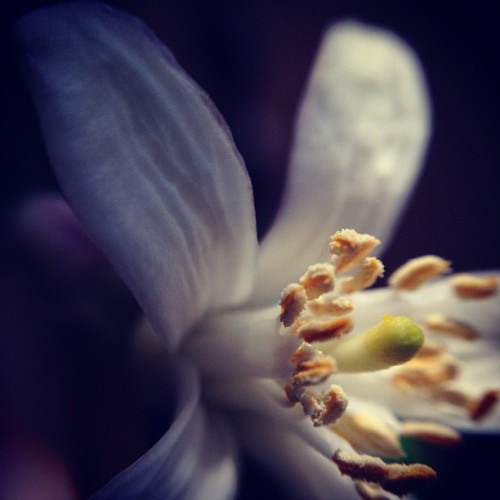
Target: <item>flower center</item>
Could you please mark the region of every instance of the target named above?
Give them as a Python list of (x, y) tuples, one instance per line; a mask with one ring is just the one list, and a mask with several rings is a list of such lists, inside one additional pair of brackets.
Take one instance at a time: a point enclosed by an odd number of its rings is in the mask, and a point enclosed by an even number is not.
[[(331, 262), (311, 265), (296, 283), (289, 284), (283, 291), (280, 298), (282, 334), (296, 336), (301, 342), (291, 357), (292, 375), (285, 385), (286, 396), (292, 404), (300, 404), (315, 426), (325, 426), (345, 438), (356, 450), (371, 453), (364, 455), (339, 450), (332, 458), (342, 473), (352, 477), (361, 496), (368, 498), (383, 496), (388, 491), (400, 495), (436, 477), (435, 471), (424, 465), (387, 464), (372, 455), (399, 457), (404, 455), (397, 438), (398, 434), (442, 444), (456, 443), (461, 436), (449, 427), (428, 422), (400, 422), (397, 430), (391, 429), (376, 415), (346, 412), (349, 400), (341, 386), (329, 383), (336, 373), (355, 373), (382, 370), (401, 365), (393, 370), (392, 383), (395, 388), (433, 400), (464, 408), (474, 420), (484, 417), (496, 404), (500, 391), (489, 390), (475, 399), (447, 386), (458, 376), (457, 361), (442, 347), (425, 340), (422, 328), (405, 316), (383, 316), (381, 323), (361, 333), (347, 335), (355, 328), (351, 314), (355, 307), (350, 294), (372, 286), (385, 270), (380, 259), (369, 255), (380, 242), (373, 236), (346, 229), (334, 233), (330, 241)], [(450, 263), (436, 256), (429, 255), (408, 261), (388, 279), (396, 294), (415, 290), (431, 279), (450, 271)], [(426, 330), (466, 340), (476, 339), (478, 333), (471, 326), (440, 314), (435, 313), (426, 317), (422, 325)], [(488, 297), (497, 292), (496, 279), (459, 276), (452, 281), (456, 296), (469, 300)]]
[(364, 372), (384, 369), (401, 364), (411, 359), (423, 345), (424, 337), (422, 329), (406, 316), (384, 316), (381, 323), (360, 334), (351, 337), (346, 335), (354, 328), (354, 323), (349, 314), (354, 310), (354, 303), (347, 297), (352, 293), (371, 286), (383, 274), (384, 268), (381, 260), (369, 255), (380, 242), (371, 235), (358, 233), (350, 229), (345, 229), (334, 234), (330, 241), (331, 262), (311, 265), (297, 283), (290, 284), (283, 290), (280, 301), (281, 309), (280, 319), (287, 334), (299, 336), (303, 342), (292, 357), (294, 372), (286, 390), (288, 398), (293, 402), (300, 402), (316, 426), (332, 423), (343, 414), (347, 405), (345, 394), (339, 386), (321, 387), (336, 372)]

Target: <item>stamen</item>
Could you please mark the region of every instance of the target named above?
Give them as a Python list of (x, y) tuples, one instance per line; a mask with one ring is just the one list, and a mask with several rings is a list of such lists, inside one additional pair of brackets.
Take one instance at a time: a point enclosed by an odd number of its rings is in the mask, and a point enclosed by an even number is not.
[(452, 359), (439, 359), (429, 357), (427, 361), (411, 361), (395, 374), (392, 379), (395, 386), (399, 388), (403, 388), (431, 386), (455, 379), (459, 372), (458, 367)]
[(457, 444), (461, 439), (461, 434), (452, 428), (444, 425), (433, 422), (413, 421), (406, 421), (401, 423), (400, 435), (407, 438), (411, 438), (439, 445), (452, 445)]
[(326, 314), (338, 316), (352, 312), (354, 308), (354, 304), (348, 299), (344, 297), (338, 297), (332, 293), (327, 293), (316, 299), (308, 302), (306, 306), (308, 311), (315, 315), (326, 315)]
[(372, 454), (388, 458), (399, 458), (405, 455), (399, 443), (397, 433), (392, 429), (387, 426), (383, 420), (371, 414), (365, 413), (361, 413), (351, 414), (347, 413), (330, 428), (345, 439), (359, 452)]
[(291, 326), (297, 319), (304, 308), (307, 301), (306, 293), (303, 286), (295, 283), (293, 283), (286, 287), (281, 293), (280, 304), (281, 309), (280, 320), (285, 327)]
[(302, 386), (318, 384), (325, 381), (330, 376), (337, 371), (337, 366), (334, 360), (329, 357), (322, 357), (324, 358), (301, 361), (297, 366), (296, 370), (292, 377), (293, 385), (300, 385)]
[(392, 380), (395, 385), (400, 388), (411, 387), (436, 386), (439, 384), (455, 379), (459, 372), (458, 363), (454, 357), (435, 344), (426, 342), (423, 347), (416, 356), (397, 371)]
[(300, 278), (299, 282), (304, 288), (309, 300), (314, 299), (325, 293), (329, 292), (333, 289), (334, 285), (335, 269), (333, 265), (328, 263), (323, 263), (319, 264), (315, 264), (309, 267), (304, 275)]
[(424, 323), (428, 329), (434, 332), (448, 335), (466, 340), (474, 340), (479, 337), (478, 332), (470, 325), (466, 323), (446, 317), (446, 316), (440, 313), (432, 313), (425, 316)]
[(383, 276), (384, 271), (384, 267), (381, 261), (375, 257), (366, 257), (363, 261), (357, 273), (353, 276), (344, 279), (341, 285), (343, 292), (349, 294), (372, 286), (379, 277)]
[(293, 353), (290, 360), (292, 365), (295, 367), (299, 364), (307, 360), (312, 360), (321, 359), (324, 357), (323, 353), (315, 348), (310, 344), (303, 342)]
[(497, 404), (500, 396), (499, 391), (490, 390), (485, 392), (480, 399), (469, 406), (470, 415), (473, 421), (478, 421), (482, 419), (489, 414), (492, 410)]
[(468, 411), (471, 419), (475, 421), (479, 421), (486, 417), (494, 408), (497, 405), (499, 397), (499, 390), (489, 390), (485, 392), (478, 398), (474, 398), (469, 396), (463, 392), (455, 389), (451, 389), (441, 386), (432, 388), (431, 396), (434, 400), (445, 402), (452, 405), (463, 408)]
[(445, 354), (440, 361), (437, 356), (435, 360), (429, 355), (429, 363), (424, 363), (425, 358), (421, 358), (422, 365), (418, 367), (419, 357), (412, 360), (392, 378), (394, 384), (401, 389), (414, 392), (437, 402), (446, 403), (466, 410), (472, 420), (479, 421), (486, 417), (496, 406), (500, 397), (500, 390), (487, 390), (478, 398), (474, 398), (459, 390), (447, 387), (446, 383), (456, 378), (459, 369), (454, 363), (450, 355)]
[(306, 414), (309, 415), (314, 425), (318, 426), (331, 423), (338, 419), (344, 412), (348, 402), (343, 389), (339, 386), (331, 385), (328, 390), (320, 393), (307, 387), (323, 383), (338, 369), (334, 360), (315, 349), (310, 344), (304, 343), (293, 354), (291, 360), (296, 367), (290, 383), (285, 386), (285, 393), (289, 401), (293, 403), (300, 402)]
[(350, 229), (344, 229), (337, 232), (331, 237), (329, 246), (330, 251), (333, 256), (332, 260), (338, 273), (344, 272), (354, 267), (369, 254), (376, 246), (380, 244), (380, 241), (371, 235), (358, 233), (354, 230)]
[(307, 322), (298, 328), (299, 335), (307, 342), (324, 342), (335, 338), (339, 338), (353, 330), (353, 320), (349, 317), (341, 317), (339, 318), (334, 318), (326, 321), (324, 320), (312, 320)]
[(315, 426), (321, 426), (333, 423), (343, 415), (347, 407), (348, 401), (342, 387), (335, 385), (331, 385), (328, 390), (320, 394), (312, 391), (305, 391), (300, 395), (299, 400), (303, 407), (305, 413), (310, 416), (312, 421)]
[(397, 290), (405, 290), (410, 291), (416, 289), (427, 281), (450, 271), (450, 262), (433, 255), (428, 255), (409, 260), (394, 272), (389, 278), (388, 282), (390, 286)]
[(453, 289), (457, 296), (464, 299), (480, 299), (489, 297), (497, 293), (498, 287), (498, 281), (493, 277), (482, 277), (466, 274), (458, 274), (453, 277), (452, 280)]
[(341, 372), (362, 372), (379, 370), (403, 363), (411, 359), (423, 345), (424, 337), (422, 330), (415, 323), (405, 316), (394, 317), (386, 315), (382, 322), (363, 333), (346, 340), (324, 348), (325, 352), (329, 354), (336, 359)]
[(402, 495), (411, 491), (436, 479), (436, 472), (431, 468), (422, 464), (410, 464), (410, 465), (395, 463), (387, 464), (379, 458), (366, 455), (361, 455), (343, 450), (338, 450), (332, 458), (332, 459), (342, 473), (354, 479), (362, 480), (380, 485), (382, 488), (398, 495)]

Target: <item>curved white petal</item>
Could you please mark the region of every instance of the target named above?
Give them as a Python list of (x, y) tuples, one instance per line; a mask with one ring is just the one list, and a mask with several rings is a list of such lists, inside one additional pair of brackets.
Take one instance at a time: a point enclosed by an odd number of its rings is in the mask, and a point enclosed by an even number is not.
[(235, 310), (209, 316), (200, 323), (183, 345), (183, 353), (192, 360), (201, 371), (212, 376), (237, 377), (262, 377), (285, 378), (291, 375), (292, 367), (290, 357), (298, 345), (299, 339), (295, 336), (280, 333), (281, 324), (279, 320), (279, 305), (259, 309)]
[(208, 392), (213, 400), (229, 408), (234, 414), (233, 420), (239, 438), (254, 456), (281, 477), (285, 485), (293, 489), (297, 498), (319, 499), (328, 497), (355, 498), (352, 481), (342, 476), (330, 458), (340, 448), (350, 450), (351, 446), (342, 438), (325, 427), (314, 427), (309, 417), (305, 416), (300, 405), (291, 406), (285, 395), (285, 391), (274, 379), (235, 379), (212, 381), (208, 388)]
[(256, 300), (274, 299), (284, 285), (297, 279), (310, 264), (324, 260), (327, 255), (328, 237), (337, 230), (347, 227), (373, 234), (386, 244), (408, 198), (420, 169), (429, 131), (429, 105), (421, 68), (413, 53), (401, 40), (384, 31), (349, 22), (334, 26), (327, 32), (318, 55), (299, 114), (289, 176), (282, 205), (275, 224), (262, 242)]
[(130, 16), (93, 2), (64, 4), (31, 13), (18, 24), (14, 33), (24, 52), (22, 61), (37, 105), (50, 158), (67, 198), (93, 238), (114, 264), (145, 310), (155, 327), (172, 347), (208, 306), (217, 307), (238, 302), (247, 295), (251, 284), (256, 246), (252, 193), (248, 176), (227, 127), (207, 97), (179, 67), (170, 53), (143, 24)]
[[(333, 462), (313, 448), (298, 434), (274, 422), (258, 417), (236, 419), (236, 425), (243, 445), (258, 461), (262, 463), (280, 479), (287, 492), (287, 499), (319, 500), (327, 498), (335, 498), (359, 500), (359, 496), (356, 492), (353, 482), (347, 476), (342, 476)], [(325, 429), (321, 429), (321, 433), (325, 436), (330, 435), (332, 454), (339, 448), (347, 449), (351, 448), (333, 433)]]
[(198, 375), (192, 366), (186, 363), (178, 362), (176, 369), (176, 388), (177, 406), (172, 426), (156, 445), (132, 465), (117, 476), (106, 486), (92, 497), (93, 500), (121, 499), (182, 499), (205, 498), (209, 500), (232, 498), (236, 489), (236, 449), (232, 434), (227, 422), (218, 416), (206, 413), (200, 402), (200, 389)]

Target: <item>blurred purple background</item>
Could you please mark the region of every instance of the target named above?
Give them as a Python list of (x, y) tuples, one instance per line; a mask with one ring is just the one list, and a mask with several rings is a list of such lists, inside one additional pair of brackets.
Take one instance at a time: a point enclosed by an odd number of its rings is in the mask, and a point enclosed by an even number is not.
[[(414, 48), (425, 68), (433, 102), (434, 129), (425, 171), (394, 242), (383, 258), (389, 272), (409, 257), (433, 252), (451, 260), (456, 270), (498, 268), (500, 259), (496, 239), (499, 215), (500, 113), (499, 43), (493, 5), (484, 1), (447, 5), (398, 1), (224, 0), (214, 1), (196, 0), (144, 2), (130, 1), (110, 2), (142, 18), (172, 50), (183, 67), (208, 92), (228, 122), (254, 182), (260, 233), (268, 227), (281, 194), (295, 111), (322, 32), (329, 23), (350, 17), (394, 30)], [(2, 6), (1, 149), (0, 215), (1, 219), (0, 307), (3, 323), (0, 345), (0, 389), (2, 393), (0, 468), (0, 497), (10, 483), (29, 485), (31, 480), (14, 482), (13, 471), (25, 470), (14, 465), (23, 463), (39, 495), (25, 498), (58, 498), (49, 488), (67, 488), (59, 498), (68, 498), (68, 488), (87, 495), (141, 452), (156, 435), (147, 436), (132, 431), (146, 419), (156, 419), (153, 409), (147, 417), (142, 416), (126, 354), (129, 330), (138, 316), (137, 306), (100, 256), (88, 243), (65, 206), (52, 198), (41, 200), (37, 229), (22, 222), (20, 204), (41, 192), (58, 189), (45, 155), (34, 111), (13, 60), (8, 31), (16, 18), (33, 7), (50, 3), (21, 0)], [(470, 463), (469, 453), (494, 454), (499, 440), (468, 440), (460, 449), (434, 452), (442, 471), (441, 484), (424, 498), (441, 498), (446, 487), (450, 498), (467, 498), (472, 492), (481, 499), (474, 474), (480, 474), (482, 486), (493, 486), (493, 464)], [(243, 498), (281, 491), (252, 462), (246, 463)], [(42, 486), (41, 475), (51, 484)]]

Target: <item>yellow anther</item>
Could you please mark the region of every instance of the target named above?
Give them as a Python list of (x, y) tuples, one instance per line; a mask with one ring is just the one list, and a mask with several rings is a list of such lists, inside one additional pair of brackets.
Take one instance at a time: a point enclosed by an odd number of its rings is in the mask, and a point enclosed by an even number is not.
[(362, 262), (358, 270), (355, 275), (344, 279), (341, 285), (342, 291), (349, 294), (372, 286), (379, 277), (383, 276), (384, 271), (384, 267), (381, 261), (375, 257), (366, 257)]
[(306, 390), (300, 395), (299, 400), (303, 407), (304, 411), (311, 419), (315, 426), (321, 426), (333, 423), (343, 415), (347, 407), (348, 401), (342, 388), (337, 385), (331, 385), (328, 390), (320, 394), (313, 391)]
[(359, 372), (379, 370), (403, 363), (411, 359), (423, 345), (424, 337), (422, 330), (415, 323), (405, 316), (394, 317), (386, 315), (381, 323), (361, 334), (330, 346), (326, 345), (323, 349), (337, 360), (340, 371), (351, 372)]
[(295, 373), (293, 374), (292, 381), (293, 385), (315, 385), (325, 381), (329, 377), (338, 369), (335, 362), (331, 357), (325, 357), (320, 359), (302, 361), (297, 365)]
[(424, 394), (436, 402), (449, 404), (467, 411), (472, 420), (477, 421), (484, 419), (497, 405), (500, 395), (500, 390), (490, 390), (486, 391), (478, 398), (474, 398), (460, 390), (448, 388), (444, 384), (429, 384), (425, 389)]
[(332, 459), (342, 473), (354, 479), (362, 480), (380, 485), (383, 489), (389, 491), (398, 495), (402, 495), (436, 479), (437, 475), (433, 469), (423, 464), (410, 464), (410, 465), (395, 463), (387, 464), (377, 457), (373, 457), (369, 455), (360, 455), (356, 453), (343, 450), (338, 450), (332, 458)]
[(432, 255), (428, 255), (409, 260), (394, 272), (389, 278), (388, 282), (390, 286), (398, 290), (406, 290), (410, 291), (416, 289), (428, 280), (449, 272), (450, 268), (450, 262), (443, 259), (437, 256)]
[(426, 338), (424, 344), (414, 357), (412, 362), (416, 360), (420, 360), (431, 357), (440, 356), (445, 354), (445, 350), (443, 346), (439, 343), (431, 341)]
[(319, 297), (323, 294), (331, 291), (334, 287), (335, 273), (335, 269), (333, 265), (328, 263), (322, 263), (318, 264), (315, 264), (309, 267), (304, 275), (299, 280), (300, 284), (304, 287), (309, 300)]
[(334, 431), (348, 441), (358, 452), (370, 454), (388, 458), (399, 458), (405, 455), (399, 442), (397, 433), (392, 429), (387, 426), (383, 420), (374, 415), (367, 413), (344, 414), (342, 418), (331, 427)]
[(353, 330), (353, 322), (351, 318), (343, 316), (341, 317), (335, 317), (329, 320), (314, 320), (308, 321), (303, 325), (298, 328), (297, 333), (307, 342), (325, 342), (342, 336)]
[(438, 356), (434, 356), (416, 357), (405, 365), (393, 376), (392, 380), (395, 385), (400, 388), (427, 387), (431, 387), (441, 383), (453, 380), (458, 376), (459, 369), (455, 361), (450, 355), (444, 354)]
[(498, 280), (493, 277), (482, 277), (466, 274), (457, 274), (452, 279), (452, 286), (457, 296), (464, 299), (480, 299), (490, 297), (497, 293), (498, 287)]
[(309, 312), (315, 315), (329, 315), (340, 316), (352, 312), (354, 308), (354, 304), (348, 298), (336, 296), (333, 292), (322, 295), (322, 296), (317, 299), (308, 302), (306, 306)]
[(415, 421), (406, 421), (401, 424), (400, 434), (402, 437), (411, 438), (439, 445), (453, 445), (457, 443), (461, 440), (461, 434), (452, 428), (444, 425), (433, 422)]
[(292, 366), (296, 367), (298, 364), (308, 360), (314, 360), (321, 359), (324, 357), (323, 353), (314, 347), (310, 344), (303, 342), (293, 353), (290, 359)]
[(354, 267), (370, 254), (375, 247), (380, 244), (380, 241), (371, 235), (358, 233), (354, 230), (350, 229), (344, 229), (337, 232), (331, 237), (329, 247), (333, 257), (332, 261), (336, 268), (337, 273), (344, 272)]
[(427, 328), (433, 332), (459, 338), (466, 340), (473, 340), (478, 338), (479, 334), (472, 326), (466, 323), (446, 317), (446, 316), (440, 313), (432, 313), (425, 316), (424, 323)]
[(280, 304), (281, 309), (280, 320), (285, 327), (289, 327), (297, 320), (305, 305), (307, 300), (306, 293), (302, 285), (292, 283), (285, 288), (281, 293)]

